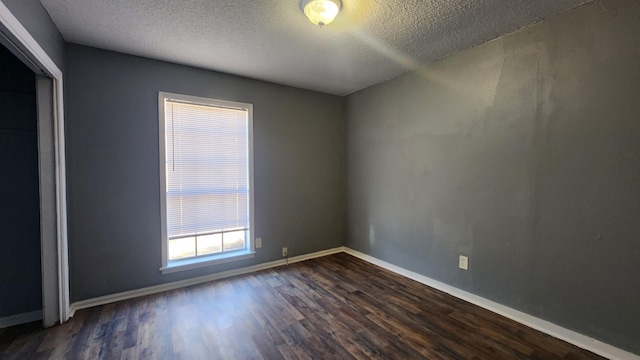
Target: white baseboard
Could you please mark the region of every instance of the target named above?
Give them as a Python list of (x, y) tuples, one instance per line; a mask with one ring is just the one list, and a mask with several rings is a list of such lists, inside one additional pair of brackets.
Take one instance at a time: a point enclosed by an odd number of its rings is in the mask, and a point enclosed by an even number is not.
[[(351, 255), (406, 277), (503, 316), (542, 332), (607, 358), (623, 360), (640, 360), (639, 356), (600, 341), (527, 314), (438, 281), (352, 249), (344, 246), (289, 258), (289, 264), (343, 252)], [(230, 277), (259, 271), (287, 264), (287, 259), (283, 259), (238, 269), (232, 270), (195, 278), (94, 298), (72, 303), (70, 307), (71, 316), (78, 310), (157, 293)], [(39, 315), (21, 323), (42, 319), (42, 314), (40, 310)], [(0, 322), (0, 329), (5, 322), (8, 318), (2, 318)], [(31, 313), (13, 316), (17, 317), (25, 315), (35, 316)]]
[(42, 310), (38, 310), (36, 311), (28, 312), (0, 318), (0, 329), (23, 324), (35, 321), (42, 320), (43, 316)]
[(287, 259), (289, 264), (338, 253), (346, 251), (344, 247), (339, 247), (331, 249), (325, 250), (312, 253), (274, 261), (243, 268), (226, 271), (200, 277), (149, 287), (118, 293), (75, 302), (70, 305), (70, 316), (73, 316), (77, 310), (103, 305), (129, 299), (167, 291), (225, 278), (258, 271), (280, 266), (287, 264)]
[(476, 305), (542, 332), (604, 357), (611, 359), (626, 360), (640, 360), (640, 356), (634, 354), (552, 323), (473, 294), (459, 289), (425, 276), (400, 267), (352, 249), (345, 247), (345, 252), (366, 261), (451, 295), (455, 297)]

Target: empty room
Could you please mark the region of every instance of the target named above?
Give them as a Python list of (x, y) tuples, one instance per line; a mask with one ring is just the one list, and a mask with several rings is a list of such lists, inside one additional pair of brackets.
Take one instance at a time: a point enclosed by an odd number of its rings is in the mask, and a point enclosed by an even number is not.
[(640, 2), (636, 0), (271, 0), (249, 1), (225, 0), (0, 0), (0, 285), (0, 359), (640, 359), (640, 271), (635, 266), (640, 254)]

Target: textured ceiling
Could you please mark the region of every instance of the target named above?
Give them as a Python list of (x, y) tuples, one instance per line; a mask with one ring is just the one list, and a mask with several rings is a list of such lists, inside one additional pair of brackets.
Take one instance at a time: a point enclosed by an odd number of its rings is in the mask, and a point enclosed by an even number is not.
[(60, 30), (66, 41), (120, 52), (239, 75), (339, 95), (345, 95), (391, 78), (417, 67), (503, 35), (592, 0), (342, 0), (343, 9), (334, 22), (322, 29), (311, 24), (300, 9), (300, 0), (41, 0)]

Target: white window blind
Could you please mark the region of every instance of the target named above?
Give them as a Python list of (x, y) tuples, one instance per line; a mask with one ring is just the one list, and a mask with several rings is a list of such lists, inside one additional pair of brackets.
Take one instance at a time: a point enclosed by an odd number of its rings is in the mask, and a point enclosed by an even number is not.
[(247, 110), (189, 103), (166, 99), (165, 104), (166, 197), (167, 221), (166, 227), (168, 240), (202, 234), (208, 234), (249, 228), (249, 173), (248, 115)]

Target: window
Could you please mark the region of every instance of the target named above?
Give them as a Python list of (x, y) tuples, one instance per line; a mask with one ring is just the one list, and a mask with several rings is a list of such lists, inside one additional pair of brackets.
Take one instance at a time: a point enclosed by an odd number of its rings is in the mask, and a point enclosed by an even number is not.
[(163, 256), (162, 272), (166, 273), (214, 264), (253, 257), (253, 234), (252, 223), (253, 205), (252, 162), (252, 105), (197, 97), (159, 92), (160, 142), (160, 161)]

